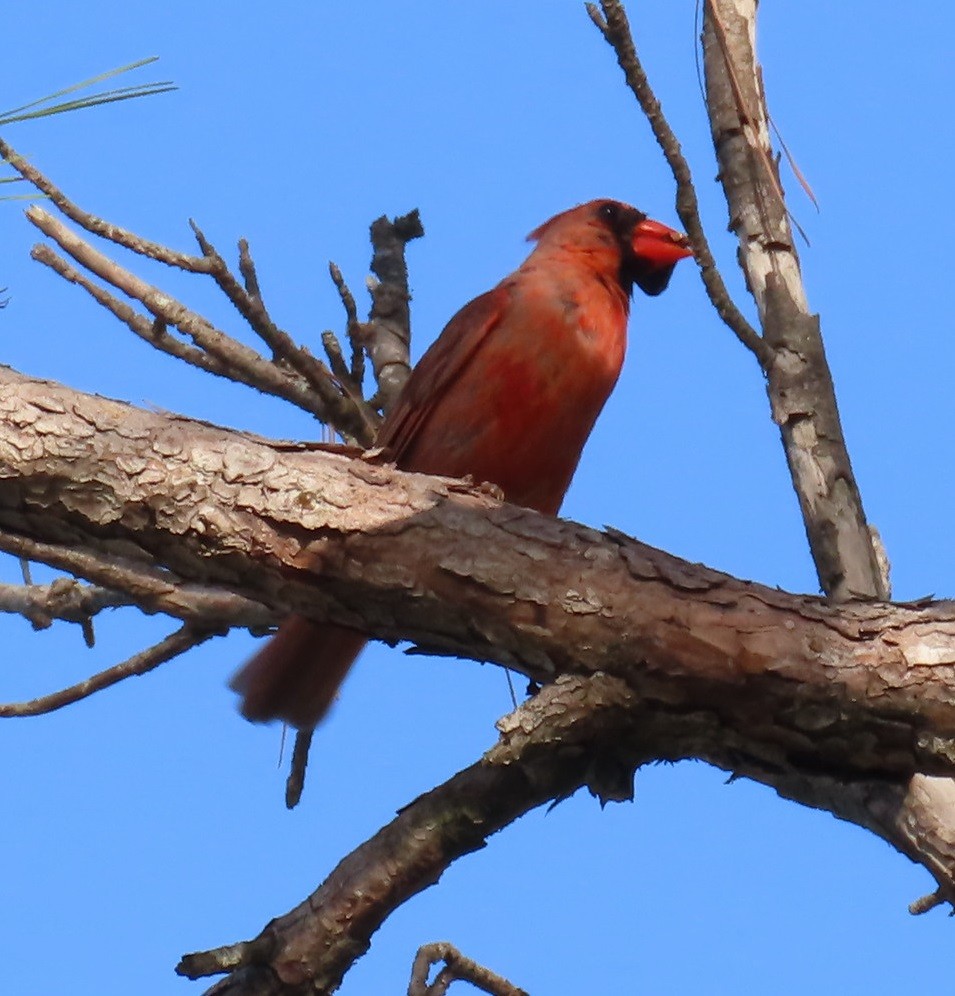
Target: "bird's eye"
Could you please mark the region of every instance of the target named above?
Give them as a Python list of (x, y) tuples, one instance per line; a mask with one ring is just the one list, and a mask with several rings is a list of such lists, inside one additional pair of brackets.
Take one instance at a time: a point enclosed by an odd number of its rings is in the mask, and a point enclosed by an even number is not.
[(610, 200), (601, 205), (598, 211), (600, 217), (607, 221), (608, 223), (613, 224), (617, 221), (619, 214), (618, 205)]

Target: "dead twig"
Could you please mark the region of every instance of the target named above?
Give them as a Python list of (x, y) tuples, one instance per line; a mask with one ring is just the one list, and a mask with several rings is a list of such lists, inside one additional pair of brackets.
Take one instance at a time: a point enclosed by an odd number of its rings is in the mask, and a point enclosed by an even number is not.
[(285, 800), (287, 809), (292, 809), (299, 804), (304, 786), (310, 748), (315, 728), (296, 731), (289, 775), (287, 779)]
[(178, 252), (164, 245), (150, 241), (83, 210), (67, 197), (56, 185), (0, 138), (0, 158), (8, 162), (23, 178), (41, 192), (67, 217), (89, 233), (99, 236), (139, 254), (188, 272), (199, 273), (209, 273), (209, 264), (206, 259)]
[(619, 0), (600, 0), (600, 11), (593, 2), (585, 5), (591, 19), (615, 53), (628, 85), (644, 113), (669, 165), (677, 186), (676, 209), (692, 245), (706, 291), (718, 314), (739, 340), (755, 356), (764, 372), (770, 366), (774, 352), (747, 320), (733, 301), (718, 269), (703, 228), (692, 174), (678, 141), (664, 114), (636, 51), (625, 9)]
[(83, 681), (53, 693), (28, 701), (0, 704), (0, 718), (22, 717), (46, 714), (78, 701), (130, 677), (143, 675), (172, 659), (201, 644), (217, 634), (211, 630), (199, 631), (187, 625), (153, 646), (137, 653), (123, 662), (98, 673)]
[(28, 584), (20, 585), (0, 584), (0, 612), (18, 614), (29, 620), (36, 630), (49, 628), (56, 619), (78, 624), (83, 628), (84, 636), (88, 646), (93, 646), (92, 617), (105, 609), (128, 605), (132, 602), (128, 595), (109, 589), (83, 584), (72, 578), (57, 578), (52, 583), (42, 585)]
[[(0, 141), (0, 156), (83, 231), (183, 271), (212, 276), (226, 297), (273, 353), (270, 360), (214, 327), (208, 320), (116, 264), (38, 206), (28, 211), (28, 218), (57, 243), (82, 269), (74, 268), (46, 247), (35, 247), (33, 257), (84, 289), (139, 336), (156, 348), (208, 372), (286, 399), (333, 427), (348, 442), (371, 446), (380, 418), (363, 396), (364, 347), (357, 318), (349, 318), (349, 336), (352, 345), (351, 370), (342, 362), (334, 372), (273, 322), (266, 309), (247, 241), (239, 242), (239, 280), (196, 224), (190, 221), (203, 254), (197, 258), (144, 238), (81, 209), (47, 177), (4, 142)], [(403, 267), (403, 241), (416, 236), (407, 218), (390, 222), (392, 239), (382, 237), (376, 245), (376, 259), (397, 245), (398, 267), (386, 265), (369, 344), (384, 358), (393, 332), (400, 327), (407, 343), (407, 274)], [(90, 272), (144, 305), (154, 318), (148, 319), (92, 282), (82, 270)], [(394, 319), (386, 304), (396, 298), (404, 300), (405, 314)], [(193, 347), (168, 333), (170, 327), (192, 340)], [(393, 374), (386, 374), (386, 394)]]
[(189, 221), (205, 258), (209, 261), (209, 272), (229, 301), (272, 352), (273, 365), (288, 367), (299, 374), (321, 400), (324, 410), (323, 420), (333, 425), (347, 440), (370, 446), (377, 428), (377, 419), (361, 395), (349, 382), (350, 378), (338, 376), (273, 322), (261, 298), (254, 266), (247, 242), (240, 243), (240, 269), (247, 284), (251, 281), (255, 294), (242, 286), (232, 273), (225, 261), (195, 222)]
[(329, 273), (339, 293), (346, 315), (346, 331), (351, 347), (351, 357), (350, 374), (354, 383), (359, 386), (363, 383), (365, 371), (363, 339), (364, 327), (358, 320), (355, 299), (347, 285), (339, 267), (333, 262), (329, 262)]
[[(444, 996), (453, 981), (459, 980), (466, 981), (492, 996), (528, 996), (526, 991), (515, 986), (506, 979), (464, 955), (450, 942), (434, 942), (420, 947), (414, 960), (407, 996)], [(427, 982), (431, 967), (442, 960), (445, 964), (431, 984)]]
[(75, 547), (50, 544), (0, 531), (0, 550), (20, 558), (32, 560), (86, 579), (103, 590), (115, 593), (117, 598), (126, 598), (126, 604), (137, 606), (147, 613), (163, 613), (191, 624), (196, 628), (204, 625), (219, 628), (240, 627), (262, 632), (278, 621), (277, 613), (260, 603), (224, 590), (187, 583), (169, 572), (147, 564), (115, 556), (107, 558), (102, 554)]
[[(34, 205), (26, 212), (29, 220), (85, 269), (141, 303), (154, 316), (152, 322), (115, 299), (41, 245), (34, 247), (33, 257), (82, 287), (122, 320), (138, 335), (157, 348), (205, 370), (283, 398), (311, 413), (324, 422), (334, 421), (324, 398), (316, 396), (313, 386), (297, 373), (283, 368), (221, 331), (177, 300), (133, 274), (107, 257), (40, 207)], [(168, 335), (170, 325), (193, 341), (194, 348)]]
[(410, 296), (405, 251), (407, 243), (425, 234), (416, 208), (406, 215), (392, 219), (382, 216), (372, 223), (370, 230), (373, 252), (371, 268), (379, 280), (369, 282), (372, 305), (367, 325), (363, 329), (363, 345), (371, 360), (378, 389), (370, 403), (387, 413), (403, 387), (410, 373)]

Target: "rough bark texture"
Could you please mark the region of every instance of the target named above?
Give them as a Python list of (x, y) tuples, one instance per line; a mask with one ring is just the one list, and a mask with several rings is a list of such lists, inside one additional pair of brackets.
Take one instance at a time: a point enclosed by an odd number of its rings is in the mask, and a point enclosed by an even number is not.
[[(769, 137), (766, 98), (756, 54), (757, 0), (708, 0), (704, 7), (703, 45), (708, 108), (723, 188), (730, 208), (730, 226), (739, 238), (739, 259), (760, 314), (764, 340), (771, 348), (771, 362), (763, 363), (773, 418), (777, 421), (822, 590), (835, 602), (857, 597), (887, 599), (890, 595), (889, 563), (878, 533), (867, 522), (843, 434), (818, 320), (809, 310), (777, 166)], [(937, 842), (955, 838), (953, 801), (955, 786), (947, 780), (915, 774), (904, 792), (890, 786), (874, 786), (864, 791), (865, 810), (888, 815), (904, 840), (903, 849), (932, 868)], [(858, 793), (848, 785), (844, 799)], [(943, 888), (941, 894), (951, 899), (951, 888)]]
[[(58, 566), (105, 588), (101, 597), (177, 616), (183, 645), (233, 624), (260, 628), (289, 610), (361, 628), (383, 639), (409, 638), (434, 650), (506, 663), (545, 685), (541, 692), (500, 724), (502, 738), (481, 760), (407, 806), (394, 821), (350, 855), (308, 899), (249, 941), (186, 957), (178, 970), (190, 976), (229, 973), (214, 993), (330, 993), (391, 911), (528, 809), (586, 786), (603, 800), (629, 798), (634, 768), (650, 760), (698, 757), (870, 829), (933, 873), (944, 901), (955, 896), (955, 604), (886, 605), (888, 577), (853, 477), (816, 316), (810, 315), (768, 132), (765, 98), (755, 52), (756, 0), (706, 0), (703, 38), (708, 102), (723, 186), (763, 334), (750, 326), (725, 290), (702, 231), (687, 163), (642, 70), (620, 0), (587, 6), (616, 55), (675, 173), (678, 209), (691, 235), (714, 306), (763, 369), (823, 590), (831, 601), (779, 592), (678, 560), (612, 531), (602, 533), (500, 504), (491, 493), (456, 482), (405, 474), (325, 447), (277, 443), (172, 416), (149, 413), (0, 370), (0, 548)], [(324, 412), (346, 436), (366, 440), (377, 417), (360, 398), (365, 348), (379, 384), (375, 404), (389, 405), (408, 374), (409, 294), (403, 247), (422, 232), (416, 214), (374, 223), (373, 304), (369, 322), (362, 324), (340, 272), (332, 271), (346, 310), (351, 365), (331, 332), (323, 338), (331, 370), (296, 348), (265, 313), (247, 247), (240, 256), (244, 290), (200, 232), (201, 258), (182, 257), (87, 216), (51, 187), (51, 201), (89, 232), (190, 271), (210, 273), (274, 354), (299, 363), (272, 365), (179, 304), (122, 271), (38, 207), (29, 215), (72, 259), (140, 300), (154, 321), (117, 302), (45, 246), (35, 256), (86, 289), (152, 344), (197, 365)], [(28, 592), (33, 619), (77, 615), (52, 589)], [(51, 184), (16, 156), (13, 166), (43, 190)], [(171, 323), (195, 346), (165, 333)]]
[(779, 429), (822, 588), (834, 601), (862, 597), (888, 599), (889, 583), (879, 561), (879, 552), (867, 524), (841, 427), (834, 389), (825, 356), (818, 316), (810, 314), (769, 130), (766, 102), (755, 51), (756, 0), (714, 0), (705, 4), (703, 41), (707, 104), (722, 183), (730, 210), (730, 227), (739, 238), (739, 259), (760, 315), (765, 341), (772, 349), (770, 362), (765, 365), (773, 417)]
[(88, 552), (92, 563), (148, 559), (194, 585), (222, 587), (252, 600), (360, 627), (384, 639), (409, 638), (436, 649), (509, 664), (543, 683), (560, 674), (614, 677), (630, 698), (627, 742), (640, 746), (623, 758), (627, 768), (651, 757), (699, 757), (777, 787), (783, 794), (866, 825), (927, 866), (950, 893), (955, 872), (951, 822), (940, 818), (928, 834), (912, 823), (904, 787), (912, 773), (951, 774), (955, 755), (955, 605), (947, 601), (906, 607), (872, 603), (832, 606), (820, 598), (783, 593), (678, 560), (617, 533), (603, 533), (508, 506), (478, 490), (299, 445), (281, 444), (87, 395), (3, 369), (0, 373), (0, 531)]

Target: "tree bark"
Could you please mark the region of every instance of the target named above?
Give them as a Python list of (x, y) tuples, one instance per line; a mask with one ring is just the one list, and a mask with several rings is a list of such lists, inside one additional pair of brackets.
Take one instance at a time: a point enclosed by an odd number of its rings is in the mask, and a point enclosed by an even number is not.
[[(87, 578), (99, 582), (117, 558), (161, 566), (183, 583), (226, 589), (255, 603), (355, 626), (385, 640), (410, 639), (433, 650), (506, 664), (543, 683), (563, 674), (613, 676), (634, 694), (634, 713), (644, 725), (648, 706), (660, 715), (660, 730), (680, 728), (679, 746), (662, 735), (651, 751), (656, 757), (697, 756), (775, 786), (785, 794), (870, 826), (931, 867), (948, 889), (955, 864), (950, 826), (940, 819), (935, 842), (907, 840), (891, 804), (873, 797), (867, 809), (866, 783), (902, 786), (913, 773), (951, 774), (955, 749), (955, 605), (945, 601), (908, 606), (867, 603), (834, 606), (817, 597), (787, 594), (679, 560), (612, 531), (604, 533), (502, 504), (492, 494), (461, 482), (410, 474), (306, 445), (279, 443), (77, 392), (0, 369), (0, 527), (6, 535), (88, 552)], [(250, 625), (261, 625), (261, 613), (250, 612)], [(242, 620), (234, 604), (230, 622)]]

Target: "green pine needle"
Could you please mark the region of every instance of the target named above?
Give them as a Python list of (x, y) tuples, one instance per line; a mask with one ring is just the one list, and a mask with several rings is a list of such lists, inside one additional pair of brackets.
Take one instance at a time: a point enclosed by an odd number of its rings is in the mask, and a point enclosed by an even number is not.
[(102, 73), (41, 98), (5, 112), (0, 112), (0, 127), (17, 122), (45, 117), (55, 114), (146, 96), (156, 95), (178, 89), (170, 80), (107, 90), (100, 93), (55, 103), (60, 98), (103, 82), (111, 78), (157, 61), (158, 57), (154, 56)]

